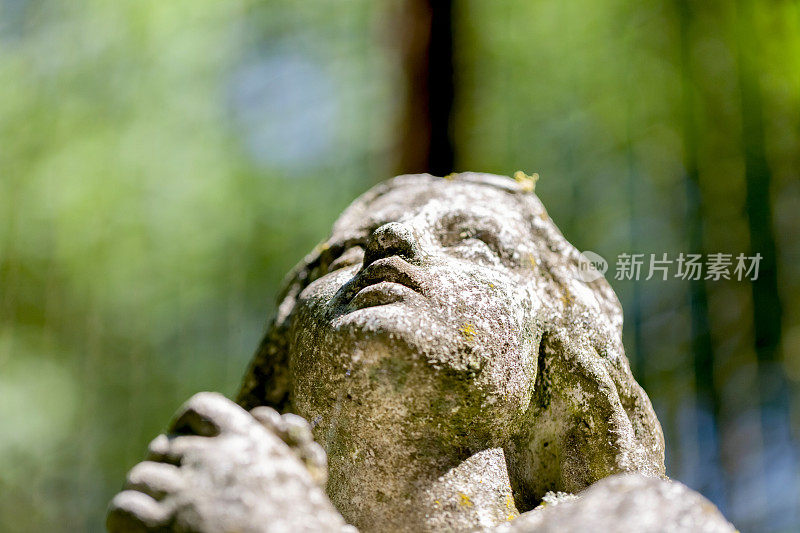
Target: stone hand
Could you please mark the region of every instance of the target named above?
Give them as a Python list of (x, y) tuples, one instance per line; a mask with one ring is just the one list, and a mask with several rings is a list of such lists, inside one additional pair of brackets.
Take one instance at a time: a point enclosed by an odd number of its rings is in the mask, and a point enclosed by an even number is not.
[(171, 531), (202, 532), (335, 531), (350, 530), (322, 490), (326, 474), (325, 452), (312, 440), (310, 428), (305, 420), (295, 415), (281, 415), (268, 407), (258, 407), (248, 412), (218, 393), (198, 393), (179, 410), (167, 433), (160, 435), (151, 442), (147, 459), (137, 465), (129, 472), (125, 489), (111, 501), (106, 527), (113, 533), (132, 531)]

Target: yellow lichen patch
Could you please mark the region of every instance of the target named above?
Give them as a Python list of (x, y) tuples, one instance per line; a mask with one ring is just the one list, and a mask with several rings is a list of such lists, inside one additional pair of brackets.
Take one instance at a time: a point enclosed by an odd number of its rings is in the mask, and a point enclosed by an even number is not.
[(453, 180), (457, 173), (454, 172), (447, 175), (443, 176), (443, 179), (449, 180)]
[(518, 516), (515, 506), (513, 498), (511, 494), (507, 494), (505, 504), (506, 504), (506, 508), (510, 510), (510, 512), (507, 516), (507, 520), (510, 521), (514, 519)]
[(477, 332), (474, 325), (470, 323), (464, 323), (460, 329), (460, 331), (464, 337), (468, 340), (473, 340)]
[(537, 262), (536, 259), (533, 254), (528, 254), (528, 259), (530, 263), (531, 267), (535, 268), (537, 266)]
[(472, 507), (473, 505), (469, 496), (463, 493), (459, 493), (460, 501), (460, 505), (464, 507)]
[(564, 293), (560, 296), (560, 301), (566, 306), (572, 305), (575, 301), (574, 297), (573, 296), (569, 290), (565, 288)]
[(513, 176), (514, 180), (519, 184), (521, 189), (525, 192), (532, 192), (535, 190), (536, 182), (538, 181), (539, 177), (538, 173), (535, 173), (529, 176), (522, 171), (516, 171)]

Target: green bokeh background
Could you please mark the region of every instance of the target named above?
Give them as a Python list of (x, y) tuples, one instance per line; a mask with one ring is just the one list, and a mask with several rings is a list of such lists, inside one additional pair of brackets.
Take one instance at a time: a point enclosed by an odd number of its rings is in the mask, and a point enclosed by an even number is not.
[[(0, 0), (0, 531), (100, 531), (107, 502), (180, 403), (197, 390), (217, 390), (232, 395), (270, 315), (281, 278), (327, 231), (337, 214), (360, 192), (391, 174), (402, 83), (392, 31), (400, 1), (288, 1)], [(689, 285), (681, 280), (611, 281), (626, 308), (626, 342), (636, 375), (649, 391), (667, 435), (669, 473), (712, 498), (742, 531), (792, 531), (797, 525), (796, 381), (800, 379), (800, 245), (797, 238), (800, 192), (800, 3), (791, 0), (720, 2), (585, 0), (462, 1), (454, 3), (456, 98), (453, 131), (457, 168), (509, 174), (518, 169), (541, 174), (537, 191), (569, 241), (614, 261), (619, 253), (687, 253), (686, 150), (694, 151), (703, 200), (702, 240), (705, 252), (749, 253), (742, 84), (754, 80), (759, 87), (764, 150), (770, 170), (770, 198), (782, 309), (782, 340), (776, 375), (788, 384), (788, 403), (775, 413), (759, 410), (750, 284), (734, 281), (707, 283), (709, 331), (714, 351), (714, 388), (723, 407), (715, 414), (695, 398), (699, 384), (691, 358)], [(764, 433), (764, 419), (774, 415), (779, 438)]]

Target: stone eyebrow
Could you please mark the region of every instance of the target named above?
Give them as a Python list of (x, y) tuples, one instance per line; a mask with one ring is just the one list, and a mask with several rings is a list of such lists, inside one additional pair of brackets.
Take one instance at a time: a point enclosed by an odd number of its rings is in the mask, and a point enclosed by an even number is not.
[(341, 240), (330, 241), (328, 242), (330, 253), (336, 256), (331, 259), (334, 260), (339, 256), (349, 249), (355, 246), (364, 246), (372, 230), (367, 230), (363, 235), (355, 236), (350, 236)]

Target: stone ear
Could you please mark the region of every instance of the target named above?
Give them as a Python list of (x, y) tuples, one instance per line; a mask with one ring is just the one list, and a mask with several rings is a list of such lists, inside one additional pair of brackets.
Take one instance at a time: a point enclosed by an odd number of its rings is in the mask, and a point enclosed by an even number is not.
[(664, 476), (664, 444), (661, 429), (647, 397), (631, 375), (623, 353), (609, 353), (608, 346), (597, 347), (588, 336), (558, 328), (543, 335), (539, 349), (537, 377), (525, 429), (509, 447), (508, 453), (510, 470), (519, 505), (526, 509), (534, 507), (548, 491), (578, 492), (601, 478), (620, 472), (635, 471), (650, 475)]

